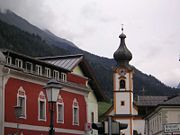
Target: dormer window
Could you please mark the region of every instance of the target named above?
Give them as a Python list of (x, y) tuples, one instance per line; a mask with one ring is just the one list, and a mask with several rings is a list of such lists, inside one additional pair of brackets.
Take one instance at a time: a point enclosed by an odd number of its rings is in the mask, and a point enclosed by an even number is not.
[(66, 82), (67, 80), (67, 75), (65, 73), (61, 73), (61, 81)]
[(53, 78), (57, 80), (59, 80), (59, 72), (56, 70), (54, 70), (53, 73)]
[(6, 59), (6, 63), (9, 65), (13, 64), (12, 63), (12, 57), (8, 56)]
[(35, 70), (37, 74), (38, 75), (42, 75), (42, 66), (38, 65), (37, 64)]
[(26, 62), (26, 71), (31, 72), (33, 71), (33, 67), (32, 63), (28, 62)]
[(51, 69), (46, 67), (45, 68), (45, 76), (49, 78), (51, 77)]
[(19, 68), (23, 68), (23, 61), (20, 59), (16, 58), (15, 61), (15, 65)]

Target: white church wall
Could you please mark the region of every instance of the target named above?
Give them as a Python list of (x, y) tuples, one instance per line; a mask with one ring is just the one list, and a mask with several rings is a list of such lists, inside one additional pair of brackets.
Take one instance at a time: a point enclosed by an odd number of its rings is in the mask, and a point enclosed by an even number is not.
[(134, 130), (137, 130), (137, 132), (142, 134), (143, 135), (144, 135), (145, 125), (145, 120), (141, 119), (143, 120), (137, 119), (139, 120), (134, 120)]
[[(129, 97), (129, 93), (125, 93), (119, 92), (120, 93), (116, 93), (116, 114), (130, 114), (130, 104)], [(123, 101), (124, 103), (124, 105), (120, 105), (122, 104)]]

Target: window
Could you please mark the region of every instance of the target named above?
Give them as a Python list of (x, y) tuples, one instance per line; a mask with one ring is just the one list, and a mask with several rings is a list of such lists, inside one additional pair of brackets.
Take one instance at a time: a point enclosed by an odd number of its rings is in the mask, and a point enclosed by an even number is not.
[(74, 99), (73, 104), (73, 125), (79, 125), (79, 108), (78, 104), (77, 99)]
[(57, 123), (64, 123), (64, 105), (63, 100), (59, 94), (59, 96), (57, 102)]
[(61, 73), (61, 81), (66, 82), (67, 81), (67, 77), (65, 73)]
[(28, 62), (26, 62), (26, 71), (31, 72), (33, 71), (33, 67), (32, 63)]
[(45, 76), (49, 78), (51, 77), (51, 69), (46, 67), (45, 68)]
[(53, 72), (53, 78), (57, 80), (59, 80), (59, 72), (55, 70)]
[(91, 112), (91, 123), (94, 123), (94, 112)]
[(125, 89), (125, 80), (120, 80), (120, 89)]
[(7, 64), (10, 65), (12, 64), (12, 59), (9, 55), (6, 59)]
[(38, 65), (37, 64), (35, 70), (38, 75), (42, 75), (42, 66)]
[(125, 105), (125, 101), (121, 101), (121, 106), (124, 106)]
[(45, 117), (45, 102), (44, 101), (40, 101), (39, 104), (40, 104), (39, 107), (40, 105), (39, 109), (40, 111), (39, 110), (40, 115), (39, 119), (43, 119), (44, 121)]
[(39, 93), (38, 102), (38, 120), (46, 121), (46, 99), (44, 94), (42, 91)]
[(178, 115), (178, 123), (180, 123), (180, 115)]
[(15, 61), (15, 65), (19, 68), (23, 68), (23, 61), (19, 59), (16, 58)]
[(21, 108), (21, 118), (26, 118), (26, 97), (24, 89), (21, 87), (18, 89), (17, 98), (17, 106), (20, 106)]

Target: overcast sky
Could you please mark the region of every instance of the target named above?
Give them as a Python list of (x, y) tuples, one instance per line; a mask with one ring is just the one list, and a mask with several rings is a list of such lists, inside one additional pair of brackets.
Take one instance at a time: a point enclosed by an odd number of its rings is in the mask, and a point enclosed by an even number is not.
[(75, 43), (80, 48), (100, 56), (112, 58), (115, 51), (119, 45), (119, 34), (121, 34), (121, 24), (124, 24), (124, 32), (127, 36), (126, 41), (126, 45), (133, 54), (133, 58), (131, 64), (143, 72), (154, 76), (164, 83), (170, 86), (176, 87), (180, 81), (180, 62), (178, 61), (180, 53), (180, 0), (0, 0), (0, 5), (1, 9), (10, 9), (27, 20), (31, 23), (43, 29), (48, 29), (58, 36), (69, 40)]

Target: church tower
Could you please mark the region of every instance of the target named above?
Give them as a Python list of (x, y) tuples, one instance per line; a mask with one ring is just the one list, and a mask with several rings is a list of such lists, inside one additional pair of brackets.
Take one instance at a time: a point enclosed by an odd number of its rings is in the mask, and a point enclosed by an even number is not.
[(132, 135), (133, 133), (133, 69), (131, 65), (129, 65), (129, 61), (132, 59), (132, 55), (131, 53), (126, 46), (125, 41), (126, 36), (123, 32), (123, 27), (122, 29), (122, 34), (119, 36), (120, 40), (120, 44), (119, 48), (115, 51), (114, 56), (115, 61), (116, 59), (117, 64), (113, 72), (113, 85), (114, 103), (114, 114), (116, 121), (120, 121), (119, 122), (128, 124), (128, 128), (124, 131), (124, 135)]

